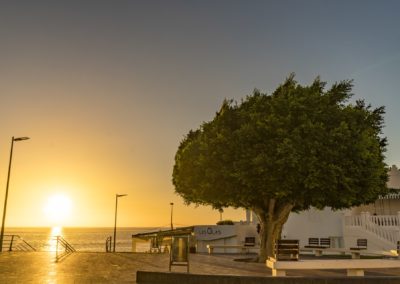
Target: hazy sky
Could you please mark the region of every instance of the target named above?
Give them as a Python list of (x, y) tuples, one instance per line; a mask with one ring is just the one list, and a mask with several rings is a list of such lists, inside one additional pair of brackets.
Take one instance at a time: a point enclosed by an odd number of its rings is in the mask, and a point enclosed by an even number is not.
[[(30, 140), (15, 143), (6, 226), (48, 226), (55, 222), (49, 215), (61, 213), (44, 211), (50, 197), (61, 194), (71, 199), (70, 212), (58, 225), (79, 226), (114, 226), (115, 193), (127, 193), (127, 197), (119, 198), (118, 225), (123, 226), (161, 226), (169, 224), (170, 202), (174, 202), (174, 221), (176, 225), (213, 224), (219, 220), (219, 213), (209, 207), (187, 207), (175, 193), (171, 181), (174, 155), (180, 142), (188, 131), (213, 117), (225, 97), (239, 100), (257, 88), (270, 93), (293, 71), (301, 84), (308, 84), (318, 75), (329, 83), (344, 79), (355, 79), (354, 98), (364, 98), (375, 107), (385, 105), (387, 110), (385, 133), (389, 141), (386, 163), (400, 165), (400, 135), (398, 129), (400, 102), (397, 85), (400, 80), (400, 1), (341, 1), (337, 0), (325, 1), (220, 1), (0, 1), (0, 203), (2, 207), (6, 183), (11, 136), (30, 136)], [(226, 210), (223, 218), (244, 219), (243, 211)]]

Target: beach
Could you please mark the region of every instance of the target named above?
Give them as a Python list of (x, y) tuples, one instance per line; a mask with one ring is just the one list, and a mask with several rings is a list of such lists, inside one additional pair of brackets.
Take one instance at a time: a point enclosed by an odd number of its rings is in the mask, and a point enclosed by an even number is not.
[[(76, 252), (71, 254), (59, 262), (55, 262), (55, 254), (50, 252), (2, 252), (0, 256), (0, 273), (2, 283), (136, 283), (136, 271), (169, 272), (169, 254), (127, 253)], [(246, 255), (222, 255), (190, 254), (190, 273), (195, 274), (220, 275), (252, 276), (271, 277), (271, 271), (262, 263), (251, 263), (234, 261), (235, 258), (244, 258)], [(345, 276), (347, 272), (339, 270), (300, 270), (292, 272), (288, 272), (288, 276), (314, 277), (330, 277)], [(396, 269), (384, 269), (374, 270), (366, 270), (366, 276), (400, 276), (400, 271)], [(187, 267), (173, 267), (171, 271), (185, 273)]]

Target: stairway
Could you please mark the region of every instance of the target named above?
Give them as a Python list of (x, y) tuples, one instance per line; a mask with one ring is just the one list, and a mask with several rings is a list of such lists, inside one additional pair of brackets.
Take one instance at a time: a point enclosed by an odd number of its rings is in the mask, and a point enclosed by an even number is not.
[(4, 235), (3, 238), (2, 251), (35, 251), (37, 250), (24, 240), (18, 235)]
[(56, 242), (56, 257), (55, 261), (58, 262), (63, 259), (67, 256), (76, 251), (62, 236), (55, 236), (54, 239)]
[(359, 215), (344, 216), (343, 229), (343, 235), (346, 247), (354, 247), (357, 239), (362, 238), (368, 238), (368, 249), (377, 250), (391, 250), (396, 249), (397, 243), (400, 239), (400, 216), (396, 215), (378, 215), (380, 216), (371, 215), (367, 212), (364, 212)]

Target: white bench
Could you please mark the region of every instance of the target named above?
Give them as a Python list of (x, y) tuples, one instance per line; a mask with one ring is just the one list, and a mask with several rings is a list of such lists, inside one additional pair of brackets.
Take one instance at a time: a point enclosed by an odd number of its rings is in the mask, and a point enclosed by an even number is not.
[(325, 252), (338, 253), (345, 255), (346, 254), (351, 254), (352, 259), (360, 259), (361, 254), (362, 255), (378, 256), (393, 257), (398, 257), (398, 256), (397, 252), (393, 251), (374, 251), (362, 249), (357, 249), (335, 248), (309, 248), (305, 247), (300, 249), (300, 251), (304, 252), (305, 251), (311, 251), (313, 252), (315, 256), (323, 256), (321, 255)]
[(314, 269), (314, 270), (327, 269), (340, 269), (347, 270), (347, 276), (364, 276), (364, 270), (367, 269), (390, 268), (400, 268), (400, 261), (393, 259), (350, 259), (314, 260), (285, 261), (277, 261), (273, 258), (269, 258), (266, 262), (267, 267), (272, 268), (272, 276), (286, 276), (286, 271), (289, 270)]
[(257, 249), (258, 247), (251, 246), (237, 245), (213, 245), (207, 244), (208, 254), (212, 254), (215, 248), (216, 249), (220, 248), (223, 249), (235, 249), (240, 250), (241, 253), (249, 253), (249, 250), (252, 249)]

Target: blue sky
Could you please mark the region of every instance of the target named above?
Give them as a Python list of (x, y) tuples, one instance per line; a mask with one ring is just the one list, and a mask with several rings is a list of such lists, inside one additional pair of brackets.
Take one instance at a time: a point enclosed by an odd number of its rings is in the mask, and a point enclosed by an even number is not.
[[(126, 215), (147, 216), (148, 224), (155, 224), (169, 212), (169, 202), (174, 201), (182, 216), (180, 222), (185, 225), (191, 222), (209, 223), (220, 215), (208, 208), (187, 208), (173, 192), (171, 177), (174, 155), (180, 141), (189, 130), (212, 118), (224, 98), (242, 99), (255, 88), (271, 93), (292, 71), (300, 83), (309, 84), (318, 75), (329, 84), (342, 79), (354, 79), (354, 99), (363, 98), (375, 107), (384, 105), (386, 110), (384, 135), (388, 137), (387, 163), (400, 165), (400, 139), (397, 122), (400, 103), (397, 85), (400, 78), (400, 1), (394, 1), (125, 1), (1, 1), (0, 6), (0, 91), (1, 147), (0, 182), (5, 185), (10, 136), (31, 136), (31, 140), (18, 146), (15, 158), (14, 191), (17, 197), (27, 193), (38, 204), (58, 186), (75, 200), (78, 215), (96, 215), (107, 224), (112, 222), (112, 195), (122, 189), (128, 192)], [(14, 198), (10, 223), (23, 224), (23, 217), (35, 211), (38, 205), (19, 206), (21, 199)], [(126, 225), (143, 224), (128, 217), (120, 221)], [(105, 224), (86, 218), (78, 224)], [(146, 206), (136, 201), (145, 194), (149, 197)], [(91, 202), (92, 191), (96, 191), (96, 202)], [(233, 211), (226, 217), (237, 218), (238, 214)]]

